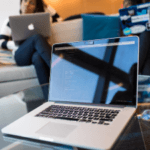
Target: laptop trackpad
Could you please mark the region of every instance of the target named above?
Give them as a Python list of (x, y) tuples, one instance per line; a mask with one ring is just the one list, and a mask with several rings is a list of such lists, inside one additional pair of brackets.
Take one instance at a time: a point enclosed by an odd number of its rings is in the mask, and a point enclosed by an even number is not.
[(50, 122), (47, 124), (46, 125), (36, 132), (37, 133), (42, 135), (51, 136), (59, 137), (64, 138), (68, 136), (77, 126), (73, 125), (63, 124)]

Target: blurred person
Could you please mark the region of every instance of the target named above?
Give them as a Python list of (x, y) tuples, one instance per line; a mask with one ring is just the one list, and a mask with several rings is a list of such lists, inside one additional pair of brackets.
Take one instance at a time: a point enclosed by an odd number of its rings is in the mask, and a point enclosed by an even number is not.
[[(150, 41), (149, 43), (150, 35), (150, 31), (145, 31), (139, 34), (135, 34), (139, 37), (139, 74), (146, 75), (150, 75)], [(129, 6), (141, 4), (144, 2), (141, 0), (124, 0), (123, 5), (124, 8), (131, 7)]]
[(51, 18), (50, 19), (52, 23), (59, 22), (61, 22), (63, 20), (59, 15), (55, 9), (49, 4), (48, 5), (45, 3), (44, 2), (45, 12), (51, 13), (50, 14)]
[[(18, 46), (17, 47), (12, 39), (11, 32), (11, 28), (9, 24), (9, 19), (7, 19), (4, 23), (1, 30), (0, 35), (0, 48), (11, 50), (15, 61), (18, 66), (28, 66), (33, 64), (35, 68), (40, 85), (44, 84), (49, 83), (50, 70), (51, 50), (51, 45), (49, 45), (46, 38), (45, 38), (41, 35), (37, 34), (30, 37), (22, 42), (20, 42), (22, 43)], [(40, 12), (44, 12), (44, 4), (42, 0), (20, 0), (20, 15), (29, 14)], [(42, 88), (45, 99), (47, 100), (48, 92), (48, 88)]]

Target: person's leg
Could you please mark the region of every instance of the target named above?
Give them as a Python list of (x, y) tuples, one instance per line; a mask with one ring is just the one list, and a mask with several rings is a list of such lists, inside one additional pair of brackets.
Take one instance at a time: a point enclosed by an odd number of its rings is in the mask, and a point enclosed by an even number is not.
[(52, 48), (51, 47), (46, 40), (46, 39), (41, 36), (42, 35), (37, 34), (32, 37), (34, 41), (34, 47), (36, 50), (38, 52), (45, 62), (49, 67), (50, 68), (51, 53)]
[[(25, 66), (29, 65), (34, 64), (37, 74), (40, 85), (41, 84), (49, 83), (50, 64), (50, 60), (51, 48), (48, 44), (46, 40), (41, 36), (37, 35), (35, 35), (25, 41), (23, 44), (21, 44), (15, 54), (15, 58), (17, 65), (21, 66)], [(44, 86), (44, 88), (42, 88), (44, 95), (47, 101), (47, 99), (48, 87)], [(38, 56), (40, 55), (41, 56), (42, 54), (43, 58)], [(41, 60), (39, 60), (37, 59), (39, 58)], [(46, 45), (44, 44), (45, 42), (46, 44)], [(41, 42), (40, 40), (41, 38)], [(39, 57), (37, 58), (35, 57)], [(38, 64), (38, 60), (39, 62)]]
[(20, 66), (31, 65), (32, 63), (32, 56), (35, 51), (37, 51), (45, 62), (49, 67), (50, 68), (51, 51), (51, 46), (47, 43), (46, 39), (41, 36), (42, 35), (37, 34), (29, 38), (19, 46), (18, 50), (15, 53), (15, 59), (18, 65)]
[(41, 57), (38, 53), (39, 52), (35, 52), (32, 57), (32, 63), (35, 67), (37, 75), (40, 85), (42, 85), (43, 85), (42, 87), (43, 95), (44, 93), (45, 100), (48, 100), (48, 85), (44, 85), (43, 84), (49, 83), (49, 80), (50, 70), (46, 63), (45, 63)]
[(44, 62), (40, 55), (36, 52), (35, 52), (32, 57), (32, 63), (35, 67), (36, 71), (40, 84), (50, 83), (49, 82), (49, 80), (50, 70), (46, 63)]
[(144, 74), (146, 73), (146, 75), (150, 75), (150, 64), (146, 64), (149, 62), (150, 58), (150, 32), (148, 31), (144, 31), (146, 32), (141, 33), (139, 37), (140, 44), (139, 47), (139, 73)]
[[(19, 50), (19, 52), (15, 54), (18, 54), (14, 56), (18, 57), (17, 58), (18, 63), (20, 66), (29, 65), (33, 64), (35, 68), (37, 75), (38, 80), (41, 86), (42, 85), (48, 83), (49, 83), (49, 79), (50, 71), (49, 67), (47, 65), (37, 52), (34, 52), (31, 57), (31, 62), (26, 55), (24, 55), (28, 58), (24, 59), (21, 59), (21, 57), (24, 58), (23, 56), (19, 57), (19, 54), (23, 55), (22, 54)], [(48, 85), (46, 86), (42, 86), (42, 89), (45, 100), (48, 100)]]

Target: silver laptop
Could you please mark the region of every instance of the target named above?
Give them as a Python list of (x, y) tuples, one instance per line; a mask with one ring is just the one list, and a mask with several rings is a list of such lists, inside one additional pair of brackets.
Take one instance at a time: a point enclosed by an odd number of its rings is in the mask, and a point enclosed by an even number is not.
[(51, 72), (49, 92), (49, 101), (39, 107), (1, 130), (4, 135), (13, 135), (19, 137), (29, 138), (39, 140), (69, 145), (82, 148), (86, 148), (94, 150), (101, 149), (111, 149), (119, 136), (131, 118), (135, 111), (137, 106), (137, 77), (138, 55), (138, 37), (125, 37), (121, 38), (117, 38), (97, 40), (85, 41), (69, 43), (62, 43), (53, 45), (53, 48), (51, 64)]
[(27, 14), (23, 15), (11, 16), (9, 17), (11, 30), (12, 30), (12, 37), (16, 44), (18, 44), (25, 40), (29, 37), (35, 34), (40, 34), (44, 36), (45, 37), (49, 37), (51, 35), (50, 28), (50, 14), (48, 13), (36, 13), (34, 14)]

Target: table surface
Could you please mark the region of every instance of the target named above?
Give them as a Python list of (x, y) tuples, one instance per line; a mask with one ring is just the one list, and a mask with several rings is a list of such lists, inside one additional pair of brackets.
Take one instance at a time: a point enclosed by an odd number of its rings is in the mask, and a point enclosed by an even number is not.
[[(112, 149), (117, 150), (127, 150), (125, 149), (131, 150), (135, 149), (139, 150), (150, 149), (150, 123), (148, 122), (144, 122), (144, 121), (137, 118), (137, 113), (135, 113), (135, 114), (130, 121), (118, 139), (114, 145)], [(1, 132), (0, 133), (0, 149), (3, 150), (20, 150), (18, 149), (27, 150), (58, 150), (56, 149), (61, 150), (61, 149), (66, 150), (75, 150), (79, 149), (82, 150), (79, 148), (73, 147), (65, 145), (58, 145), (51, 143), (46, 142), (42, 142), (35, 140), (20, 138), (19, 139), (15, 137), (11, 136), (3, 136)], [(29, 110), (25, 112), (25, 114), (39, 106), (45, 101), (41, 98), (44, 96), (39, 96), (40, 90), (41, 92), (41, 88), (42, 87), (38, 86), (33, 88), (27, 89), (21, 92), (24, 96), (23, 100), (26, 104), (27, 110)], [(8, 121), (2, 123), (2, 125), (0, 121), (0, 129), (9, 124)], [(16, 120), (16, 117), (13, 118), (13, 114), (10, 124), (11, 122)]]

